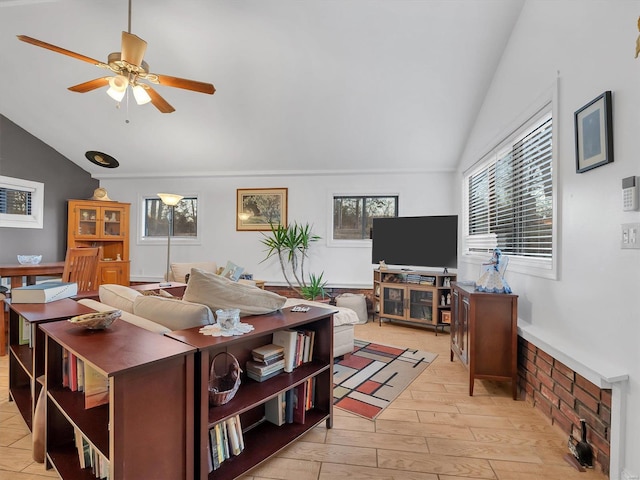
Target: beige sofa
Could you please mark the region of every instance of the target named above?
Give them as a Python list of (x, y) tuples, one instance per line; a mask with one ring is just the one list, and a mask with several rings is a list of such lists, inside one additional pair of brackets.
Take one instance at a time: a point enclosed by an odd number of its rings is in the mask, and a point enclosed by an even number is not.
[[(215, 317), (211, 309), (206, 305), (194, 302), (159, 296), (144, 295), (139, 291), (120, 285), (105, 284), (99, 287), (99, 301), (90, 299), (81, 299), (79, 302), (97, 311), (104, 311), (118, 309), (123, 312), (121, 319), (145, 329), (162, 334), (172, 331), (215, 323)], [(323, 303), (307, 301), (300, 299), (285, 299), (283, 307), (304, 303), (332, 309), (336, 311), (334, 315), (334, 357), (341, 356), (352, 352), (354, 344), (354, 325), (359, 322), (356, 312), (348, 308), (330, 306)], [(265, 295), (264, 291), (252, 286), (244, 285), (239, 285), (233, 288), (241, 289), (250, 294)], [(201, 272), (195, 272), (196, 277)]]

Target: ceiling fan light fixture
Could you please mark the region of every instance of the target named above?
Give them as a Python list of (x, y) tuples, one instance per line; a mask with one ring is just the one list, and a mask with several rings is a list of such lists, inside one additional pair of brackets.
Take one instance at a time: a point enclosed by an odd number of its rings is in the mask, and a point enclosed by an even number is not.
[(117, 75), (117, 76), (109, 78), (109, 83), (110, 87), (107, 91), (107, 94), (112, 98), (118, 102), (122, 100), (126, 92), (126, 89), (129, 83), (128, 78), (122, 75)]
[(150, 102), (151, 98), (144, 87), (140, 85), (134, 85), (132, 88), (133, 94), (137, 104), (139, 105), (143, 105)]

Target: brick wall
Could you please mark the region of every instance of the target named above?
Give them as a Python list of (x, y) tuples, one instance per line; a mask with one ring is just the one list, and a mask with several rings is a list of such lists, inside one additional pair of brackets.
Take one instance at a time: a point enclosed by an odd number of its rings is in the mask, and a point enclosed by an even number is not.
[(593, 446), (595, 461), (595, 468), (608, 475), (609, 471), (611, 414), (611, 390), (599, 388), (533, 344), (519, 337), (518, 342), (518, 365), (520, 398), (530, 402), (566, 434), (568, 439), (570, 433), (579, 441), (581, 437), (580, 419), (585, 419), (587, 426), (587, 441)]

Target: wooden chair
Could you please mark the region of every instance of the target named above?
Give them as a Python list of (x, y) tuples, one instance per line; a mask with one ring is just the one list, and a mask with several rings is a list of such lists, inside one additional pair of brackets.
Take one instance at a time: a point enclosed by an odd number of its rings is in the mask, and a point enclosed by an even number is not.
[(100, 257), (100, 247), (79, 247), (77, 248), (68, 248), (66, 253), (65, 264), (62, 279), (63, 282), (74, 282), (78, 284), (78, 292), (97, 290), (98, 286), (98, 265)]

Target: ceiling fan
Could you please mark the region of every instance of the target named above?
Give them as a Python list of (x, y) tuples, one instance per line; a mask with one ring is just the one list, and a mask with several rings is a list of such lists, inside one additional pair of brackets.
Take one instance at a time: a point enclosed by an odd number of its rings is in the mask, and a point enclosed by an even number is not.
[(141, 82), (141, 79), (154, 84), (184, 89), (201, 93), (212, 94), (216, 91), (212, 84), (165, 75), (156, 74), (149, 71), (149, 66), (143, 59), (147, 46), (147, 42), (131, 33), (131, 0), (129, 0), (128, 21), (128, 32), (122, 32), (121, 51), (110, 53), (106, 63), (36, 39), (25, 35), (17, 35), (18, 39), (24, 42), (60, 53), (111, 71), (116, 76), (106, 76), (68, 87), (71, 92), (85, 93), (104, 86), (109, 86), (107, 93), (118, 102), (123, 99), (127, 91), (130, 86), (138, 106), (150, 102), (162, 113), (170, 113), (176, 110), (149, 84)]

